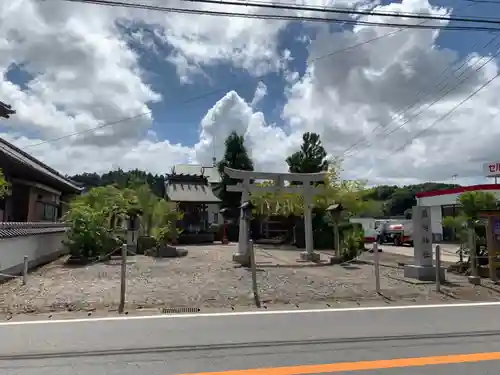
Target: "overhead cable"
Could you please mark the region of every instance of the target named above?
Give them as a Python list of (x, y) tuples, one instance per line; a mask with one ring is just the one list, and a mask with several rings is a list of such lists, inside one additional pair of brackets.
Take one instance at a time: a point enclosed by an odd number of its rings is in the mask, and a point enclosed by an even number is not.
[(406, 27), (404, 28), (422, 29), (464, 31), (477, 31), (500, 32), (500, 20), (482, 20), (488, 23), (497, 23), (499, 27), (477, 26), (465, 26), (444, 24), (429, 25), (402, 23), (390, 23), (361, 20), (324, 17), (301, 16), (297, 16), (289, 14), (275, 14), (231, 12), (202, 9), (184, 8), (160, 6), (138, 3), (132, 3), (124, 1), (100, 0), (57, 0), (59, 1), (115, 7), (121, 7), (165, 12), (170, 13), (190, 14), (221, 17), (243, 18), (254, 19), (279, 20), (283, 20), (303, 22), (336, 23), (347, 25), (358, 25), (397, 28)]
[[(415, 97), (416, 101), (410, 104), (400, 111), (387, 123), (385, 125), (382, 123), (376, 126), (370, 133), (373, 133), (380, 128), (386, 129), (388, 126), (398, 118), (406, 116), (410, 110), (416, 107), (425, 99), (434, 93), (433, 89), (438, 89), (437, 94), (439, 94), (449, 87), (449, 83), (442, 86), (449, 78), (460, 78), (468, 71), (474, 68), (474, 65), (468, 65), (475, 57), (470, 55), (468, 59), (464, 59), (460, 65), (451, 72), (452, 73), (441, 80), (426, 93), (421, 90), (418, 91)], [(445, 98), (464, 83), (469, 77), (466, 77), (455, 86), (447, 91), (436, 100), (432, 102), (415, 114), (408, 118), (401, 124), (390, 132), (383, 131), (375, 135), (375, 139), (382, 136), (386, 137), (401, 129), (416, 118), (441, 100)], [(351, 145), (343, 152), (343, 156), (352, 156), (362, 150), (361, 148), (351, 151), (352, 150), (363, 142), (368, 140), (368, 135), (362, 137)], [(500, 37), (500, 35), (495, 35), (482, 49), (486, 48), (492, 43)], [(449, 65), (440, 75), (444, 75), (453, 66)], [(366, 146), (366, 148), (373, 146), (373, 141)], [(474, 49), (477, 44), (477, 41), (471, 49)], [(453, 74), (460, 72), (457, 77)], [(460, 71), (465, 67), (467, 67), (461, 72)], [(500, 48), (500, 44), (496, 46)]]

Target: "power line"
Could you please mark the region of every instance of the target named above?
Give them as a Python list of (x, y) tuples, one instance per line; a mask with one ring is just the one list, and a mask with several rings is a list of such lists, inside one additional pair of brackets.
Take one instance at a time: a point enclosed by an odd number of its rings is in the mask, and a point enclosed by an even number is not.
[(499, 72), (487, 81), (472, 93), (470, 94), (464, 99), (456, 105), (449, 111), (439, 118), (434, 122), (430, 125), (420, 131), (416, 135), (392, 152), (391, 151), (391, 155), (396, 153), (404, 149), (408, 145), (412, 143), (413, 141), (443, 120), (448, 117), (455, 112), (458, 108), (471, 99), (490, 84), (497, 78), (500, 76), (500, 72)]
[[(500, 19), (496, 18), (485, 18), (472, 16), (470, 17), (435, 16), (409, 12), (390, 12), (368, 11), (353, 9), (346, 9), (331, 7), (306, 6), (293, 4), (272, 3), (263, 1), (244, 1), (246, 2), (227, 0), (181, 0), (185, 2), (207, 4), (252, 7), (269, 9), (292, 10), (327, 13), (351, 15), (376, 16), (400, 18), (418, 19), (422, 20), (453, 21), (457, 22), (474, 23), (500, 24)], [(82, 0), (86, 2), (89, 0)]]
[[(438, 98), (429, 104), (424, 109), (420, 110), (417, 114), (403, 122), (403, 123), (391, 131), (383, 135), (387, 137), (391, 135), (398, 130), (402, 128), (411, 121), (425, 111), (442, 100), (446, 97), (453, 91), (462, 85), (466, 81), (471, 77), (469, 76), (462, 80), (455, 86), (450, 89)], [(496, 54), (492, 56), (480, 66), (475, 70), (476, 72), (480, 70), (490, 62), (494, 59), (500, 55), (500, 49)], [(371, 142), (365, 149), (373, 146), (373, 142)], [(467, 70), (463, 71), (457, 78), (461, 77)], [(422, 132), (417, 133), (422, 135)], [(357, 150), (356, 154), (358, 152), (361, 150)], [(413, 137), (411, 141), (415, 139)], [(478, 62), (482, 60), (481, 58)], [(351, 157), (354, 153), (350, 155)]]
[[(29, 145), (23, 148), (23, 150), (45, 144), (54, 142), (94, 131), (146, 116), (152, 113), (152, 110), (148, 110), (137, 115), (105, 123), (91, 128), (43, 141)], [(403, 28), (372, 38), (366, 40), (331, 52), (327, 54), (316, 57), (309, 61), (313, 62), (317, 61), (340, 54), (382, 39), (396, 34), (405, 30), (407, 30)], [(179, 101), (172, 104), (179, 105), (191, 103), (210, 96), (222, 93), (227, 93), (227, 91), (246, 83), (242, 81), (242, 82), (223, 87), (189, 98)], [(263, 79), (265, 75), (255, 77), (255, 79)]]
[[(384, 127), (382, 122), (380, 123), (370, 131), (370, 133), (361, 137), (342, 152), (342, 156), (344, 156), (351, 150), (361, 143), (367, 140), (369, 135), (375, 133), (378, 129), (382, 127), (386, 128), (395, 120), (394, 116)], [(423, 90), (419, 90), (416, 95), (414, 99), (419, 99), (414, 103), (409, 105), (399, 112), (399, 115), (402, 116), (408, 111), (415, 106), (416, 106), (421, 99), (419, 97)], [(440, 76), (443, 76), (452, 66), (450, 65), (441, 72)], [(461, 69), (467, 61), (464, 60), (463, 64), (455, 70), (455, 72)], [(471, 3), (466, 6), (460, 9), (468, 8), (475, 5)], [(494, 37), (490, 42), (486, 44), (483, 48), (485, 48), (496, 38)], [(435, 86), (436, 89), (439, 85), (445, 81), (448, 77), (442, 81)], [(476, 42), (471, 49), (473, 49), (477, 46), (478, 42)], [(429, 91), (424, 97), (428, 96), (430, 93)], [(422, 21), (425, 23), (426, 21)]]
[[(201, 11), (190, 9), (181, 9), (155, 6), (133, 3), (103, 0), (61, 0), (59, 1), (74, 2), (110, 6), (120, 6), (143, 9), (155, 10), (168, 12), (172, 9), (177, 10), (184, 13), (199, 12), (203, 14), (206, 11)], [(25, 149), (83, 134), (138, 118), (151, 114), (153, 112), (150, 110), (134, 116), (102, 124), (98, 126), (81, 131), (26, 146)], [(375, 41), (398, 33), (411, 28), (421, 28), (426, 25), (412, 25), (396, 24), (400, 29), (353, 45), (313, 59), (310, 61), (315, 61), (341, 53)], [(177, 102), (177, 104), (184, 104), (196, 101), (209, 96), (214, 95), (223, 91), (225, 92), (235, 86), (233, 85), (228, 87), (217, 89), (204, 94)], [(475, 31), (484, 31), (483, 29), (489, 31), (493, 28), (474, 28)], [(385, 26), (389, 24), (382, 23), (377, 25)], [(346, 23), (346, 20), (338, 20), (339, 22)], [(255, 78), (258, 79), (264, 77), (264, 75)], [(352, 23), (360, 24), (356, 20)], [(500, 29), (492, 29), (499, 32)], [(296, 17), (295, 18), (301, 19), (304, 17)], [(233, 15), (233, 13), (226, 13), (229, 15)], [(464, 29), (471, 29), (469, 26)], [(437, 28), (433, 26), (431, 28)], [(323, 21), (324, 19), (319, 19)]]
[(472, 3), (481, 4), (491, 4), (500, 5), (500, 1), (490, 0), (464, 0)]
[[(395, 129), (385, 135), (386, 137), (392, 134), (403, 127), (405, 125), (423, 112), (442, 100), (455, 89), (460, 86), (471, 77), (467, 76), (454, 87), (445, 92), (442, 96), (432, 102), (424, 109), (417, 113), (414, 117), (409, 119)], [(497, 53), (491, 57), (475, 70), (477, 72), (483, 68), (494, 59), (500, 55), (500, 48)], [(461, 77), (465, 72), (464, 70), (457, 78)], [(372, 146), (371, 143), (368, 147)], [(482, 60), (480, 59), (478, 62)], [(422, 133), (417, 133), (420, 134)]]
[[(423, 94), (422, 90), (418, 91), (415, 97), (416, 101), (412, 104), (410, 104), (397, 114), (399, 116), (394, 116), (384, 127), (382, 123), (378, 125), (369, 133), (372, 134), (381, 127), (386, 128), (398, 117), (404, 117), (410, 110), (418, 105), (421, 101), (429, 96), (433, 93), (432, 89), (421, 97), (419, 95)], [(427, 107), (408, 119), (402, 124), (395, 129), (388, 133), (384, 132), (377, 134), (376, 138), (382, 135), (387, 136), (402, 128), (421, 114), (427, 109), (445, 97), (454, 89), (460, 86), (468, 77), (451, 90), (447, 92), (441, 97), (432, 103)], [(439, 89), (437, 93), (440, 93), (450, 85), (447, 84), (440, 88), (441, 85), (451, 78), (472, 60), (472, 56), (465, 60), (448, 76), (442, 79), (438, 84), (433, 87), (433, 89)], [(343, 156), (344, 156), (361, 143), (369, 139), (367, 134), (355, 142), (345, 150), (344, 149)], [(490, 45), (494, 41), (500, 37), (500, 35), (496, 35), (482, 48), (484, 49)], [(467, 70), (473, 68), (469, 66), (457, 76), (454, 78), (459, 78), (464, 75)], [(440, 75), (444, 75), (451, 67), (451, 65), (444, 69)], [(347, 156), (352, 156), (361, 150), (359, 148)], [(478, 45), (477, 41), (472, 48), (473, 49)], [(371, 147), (372, 143), (369, 143), (367, 147)]]
[[(500, 71), (496, 75), (487, 81), (477, 89), (475, 90), (464, 99), (456, 105), (449, 111), (435, 121), (430, 125), (418, 132), (401, 146), (396, 149), (390, 153), (390, 155), (394, 154), (404, 149), (408, 145), (412, 143), (413, 141), (432, 128), (455, 112), (457, 109), (485, 88), (493, 81), (500, 76)], [(496, 54), (492, 56), (485, 62), (481, 66), (476, 69), (476, 72), (480, 70), (497, 57), (500, 56), (500, 48)], [(466, 77), (465, 79), (461, 81), (460, 85), (470, 77)], [(451, 91), (448, 91), (441, 99)]]
[[(419, 29), (445, 30), (456, 31), (477, 31), (500, 32), (500, 27), (468, 26), (440, 25), (424, 25), (401, 23), (392, 23), (376, 22), (361, 20), (354, 20), (323, 17), (298, 16), (283, 14), (243, 13), (220, 11), (196, 9), (157, 6), (138, 3), (132, 3), (121, 1), (99, 0), (58, 0), (67, 2), (98, 5), (114, 7), (121, 7), (138, 9), (159, 11), (171, 13), (191, 14), (221, 17), (226, 17), (256, 19), (297, 21), (304, 22), (337, 23), (351, 25), (355, 25), (374, 26), (392, 28), (402, 28), (400, 27)], [(500, 25), (500, 21), (490, 20), (486, 21), (496, 22)]]

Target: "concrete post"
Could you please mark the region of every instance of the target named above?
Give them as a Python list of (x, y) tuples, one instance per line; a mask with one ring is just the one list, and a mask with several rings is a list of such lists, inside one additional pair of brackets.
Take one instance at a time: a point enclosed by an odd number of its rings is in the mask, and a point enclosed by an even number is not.
[(440, 293), (441, 291), (440, 287), (441, 285), (441, 277), (440, 270), (441, 266), (440, 253), (440, 246), (438, 245), (436, 245), (435, 250), (435, 258), (436, 278), (436, 292)]
[[(245, 216), (244, 209), (240, 209), (239, 228), (239, 239), (237, 252), (232, 259), (243, 264), (246, 264), (249, 257), (248, 245), (249, 235), (248, 221)], [(249, 181), (245, 179), (244, 184), (244, 189), (242, 192), (241, 204), (242, 204), (250, 199), (249, 188), (248, 190)]]
[(377, 242), (373, 242), (374, 262), (374, 267), (375, 279), (376, 293), (379, 294), (381, 293), (380, 278), (380, 255), (378, 250), (378, 246)]
[(310, 183), (306, 181), (303, 192), (304, 196), (304, 220), (305, 242), (305, 252), (301, 253), (302, 260), (313, 261), (319, 261), (320, 255), (314, 252), (314, 242), (312, 222), (312, 191)]
[(489, 217), (487, 222), (486, 231), (487, 245), (488, 255), (489, 275), (491, 280), (495, 283), (497, 282), (496, 258), (496, 248), (495, 243), (496, 241), (494, 231), (495, 222), (493, 217)]
[(468, 278), (469, 283), (476, 285), (481, 285), (481, 279), (478, 275), (477, 263), (476, 254), (476, 236), (474, 226), (474, 222), (470, 221), (467, 228), (468, 234), (468, 240), (470, 259), (471, 274)]
[(125, 306), (126, 288), (126, 279), (127, 257), (127, 246), (125, 243), (121, 248), (121, 262), (120, 285), (120, 299), (119, 304), (118, 311), (121, 315), (124, 311)]
[(340, 248), (341, 244), (340, 237), (339, 224), (337, 220), (334, 225), (335, 246), (335, 253), (337, 257), (340, 257), (341, 253), (341, 249)]
[(249, 243), (250, 263), (251, 267), (252, 283), (252, 289), (256, 306), (256, 307), (260, 308), (261, 306), (260, 299), (258, 291), (256, 268), (255, 251), (254, 247), (253, 240), (250, 240)]
[(314, 244), (312, 222), (312, 213), (311, 200), (305, 197), (304, 202), (305, 200), (304, 215), (305, 240), (305, 249), (308, 254), (312, 254), (314, 250)]
[(477, 276), (477, 267), (476, 250), (475, 231), (473, 227), (473, 223), (470, 223), (468, 229), (468, 239), (469, 249), (470, 259), (471, 275), (473, 276)]
[(29, 268), (29, 260), (27, 255), (25, 255), (23, 261), (24, 259), (23, 266), (23, 285), (26, 285), (27, 283), (28, 274)]

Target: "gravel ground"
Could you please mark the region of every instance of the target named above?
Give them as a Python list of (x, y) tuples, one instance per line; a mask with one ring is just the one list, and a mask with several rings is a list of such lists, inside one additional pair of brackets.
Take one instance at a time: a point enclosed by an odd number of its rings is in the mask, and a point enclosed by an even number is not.
[[(492, 285), (474, 287), (467, 284), (464, 278), (452, 277), (454, 284), (443, 287), (444, 294), (435, 294), (434, 285), (422, 284), (415, 285), (401, 280), (403, 270), (392, 267), (381, 267), (381, 285), (384, 297), (375, 294), (373, 266), (368, 264), (353, 264), (347, 267), (314, 265), (296, 262), (298, 252), (283, 250), (257, 250), (258, 278), (261, 300), (268, 304), (296, 304), (321, 302), (330, 303), (354, 301), (359, 305), (377, 300), (383, 303), (410, 301), (419, 303), (460, 300), (500, 300), (500, 289)], [(189, 253), (187, 257), (174, 259), (156, 259), (144, 256), (130, 257), (127, 268), (127, 309), (162, 307), (170, 308), (187, 307), (196, 308), (213, 307), (248, 306), (254, 304), (251, 292), (251, 274), (247, 269), (238, 267), (231, 261), (234, 246), (209, 245), (188, 247)], [(20, 277), (0, 285), (0, 313), (41, 313), (53, 311), (116, 310), (119, 301), (120, 279), (120, 261), (116, 260), (79, 268), (66, 266), (65, 259), (61, 259), (40, 268), (29, 275), (28, 284), (23, 286)]]

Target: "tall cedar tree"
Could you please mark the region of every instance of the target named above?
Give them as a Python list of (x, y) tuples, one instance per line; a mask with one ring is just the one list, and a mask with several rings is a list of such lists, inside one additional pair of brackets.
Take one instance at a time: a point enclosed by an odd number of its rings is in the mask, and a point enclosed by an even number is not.
[(303, 142), (300, 150), (296, 152), (287, 158), (286, 161), (289, 167), (289, 171), (293, 173), (316, 173), (328, 170), (329, 163), (327, 159), (327, 154), (323, 146), (319, 134), (307, 132), (303, 134)]
[(225, 150), (223, 158), (218, 164), (218, 170), (221, 176), (221, 182), (219, 190), (219, 196), (222, 202), (222, 207), (227, 208), (232, 212), (239, 212), (235, 209), (241, 204), (241, 193), (237, 192), (227, 192), (226, 187), (230, 185), (235, 185), (238, 181), (230, 178), (224, 172), (225, 167), (242, 170), (253, 171), (254, 167), (253, 163), (244, 144), (244, 137), (239, 135), (235, 132), (233, 132), (225, 139)]

